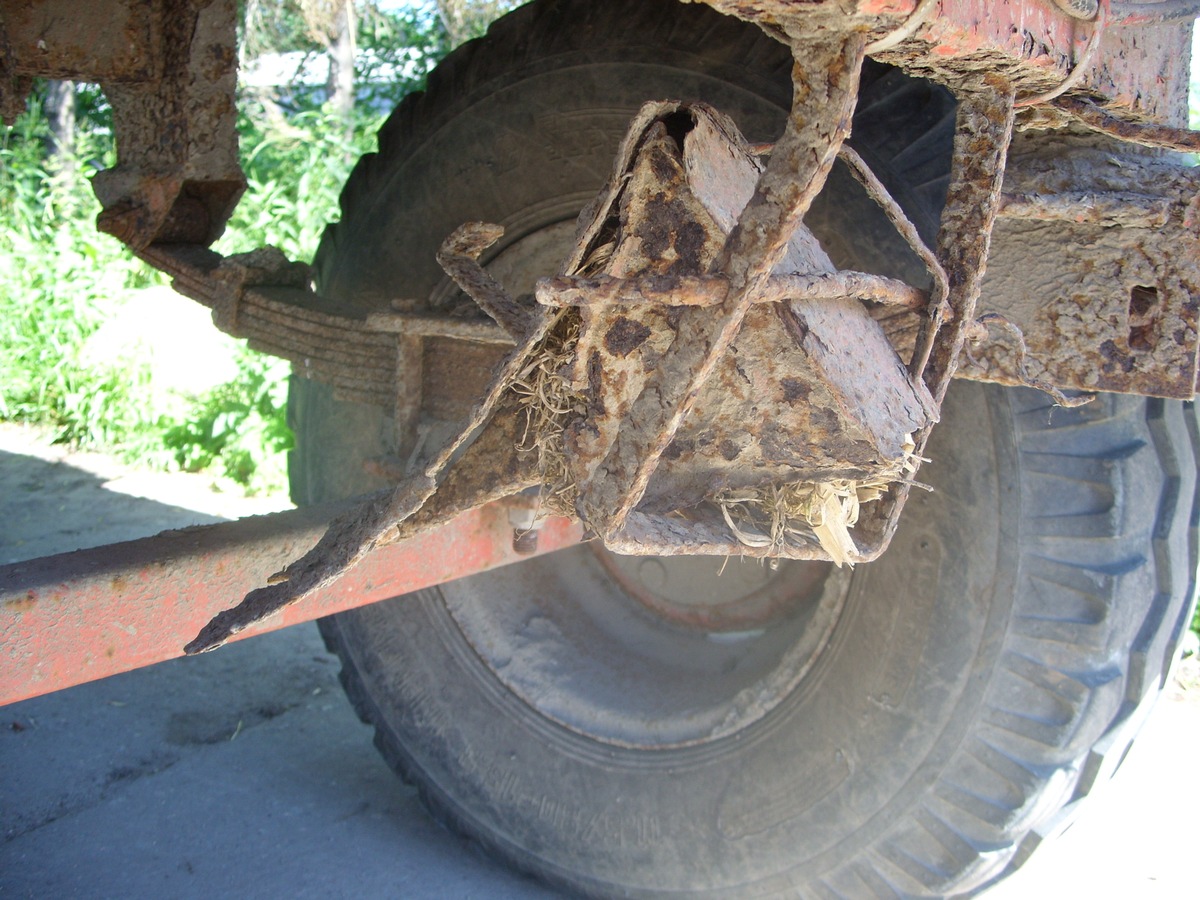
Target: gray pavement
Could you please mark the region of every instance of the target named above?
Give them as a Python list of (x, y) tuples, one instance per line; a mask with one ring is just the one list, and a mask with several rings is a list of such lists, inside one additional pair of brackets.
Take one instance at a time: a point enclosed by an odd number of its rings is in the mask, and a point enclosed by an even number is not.
[[(325, 653), (314, 626), (307, 625), (233, 645), (203, 657), (176, 660), (0, 709), (0, 897), (264, 897), (545, 898), (556, 894), (492, 863), (426, 817), (415, 795), (386, 768), (337, 685), (335, 661)], [(1194, 775), (1200, 739), (1200, 687), (1163, 701), (1117, 777), (1082, 820), (1005, 885), (989, 893), (989, 900), (1050, 897), (1193, 898), (1200, 782)], [(19, 430), (0, 426), (0, 562), (154, 533), (159, 530), (262, 510), (232, 497), (216, 497), (200, 482), (142, 476), (102, 459), (65, 454)]]

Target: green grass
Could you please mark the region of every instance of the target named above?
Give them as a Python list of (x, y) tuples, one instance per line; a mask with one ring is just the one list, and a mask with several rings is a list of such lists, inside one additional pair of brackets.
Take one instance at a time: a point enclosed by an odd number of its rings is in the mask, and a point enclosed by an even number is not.
[(276, 246), (292, 259), (310, 262), (325, 226), (339, 217), (338, 201), (341, 188), (359, 156), (374, 149), (374, 137), (383, 119), (377, 116), (360, 116), (355, 122), (351, 136), (347, 136), (344, 123), (322, 111), (307, 111), (291, 116), (283, 127), (265, 127), (252, 119), (253, 110), (240, 116), (239, 127), (247, 189), (215, 249), (226, 254), (245, 252), (266, 245)]
[[(6, 224), (0, 236), (0, 419), (54, 425), (61, 440), (87, 446), (140, 445), (149, 426), (144, 407), (136, 403), (136, 387), (148, 381), (149, 373), (135, 366), (91, 364), (83, 359), (84, 344), (105, 320), (105, 300), (126, 291), (161, 283), (163, 277), (131, 258), (121, 245), (96, 231), (92, 222), (99, 208), (81, 174), (69, 172), (55, 176), (48, 171), (40, 150), (46, 126), (35, 105), (0, 141), (0, 212)], [(108, 161), (103, 141), (85, 133), (80, 138), (80, 165), (86, 168), (92, 161)]]
[[(237, 377), (200, 394), (168, 397), (154, 387), (153, 373), (144, 358), (97, 359), (88, 343), (129, 292), (166, 283), (164, 276), (134, 259), (118, 241), (95, 230), (94, 221), (99, 209), (86, 176), (93, 170), (115, 164), (112, 142), (101, 120), (80, 130), (76, 164), (55, 176), (44, 159), (48, 128), (36, 101), (0, 139), (0, 212), (7, 226), (0, 234), (0, 419), (51, 426), (58, 441), (107, 451), (160, 468), (210, 472), (231, 479), (250, 492), (286, 491), (285, 452), (292, 442), (285, 422), (287, 363), (241, 347), (233, 351)], [(229, 254), (271, 244), (295, 259), (310, 260), (326, 223), (337, 218), (339, 190), (356, 158), (366, 150), (379, 122), (363, 118), (348, 139), (343, 126), (317, 110), (293, 116), (284, 127), (269, 132), (243, 116), (240, 125), (248, 189), (216, 249)]]

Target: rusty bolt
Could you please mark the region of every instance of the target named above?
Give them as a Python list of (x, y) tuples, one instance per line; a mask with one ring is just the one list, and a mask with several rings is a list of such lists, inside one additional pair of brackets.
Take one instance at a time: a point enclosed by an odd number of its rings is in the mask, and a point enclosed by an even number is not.
[(530, 555), (536, 553), (538, 544), (538, 529), (523, 530), (519, 529), (513, 529), (513, 540), (512, 544), (514, 552), (521, 555)]
[(514, 552), (523, 555), (529, 555), (536, 552), (538, 544), (538, 536), (542, 523), (537, 517), (534, 503), (530, 502), (530, 498), (520, 497), (511, 498), (508, 510), (508, 519), (513, 528), (512, 545)]

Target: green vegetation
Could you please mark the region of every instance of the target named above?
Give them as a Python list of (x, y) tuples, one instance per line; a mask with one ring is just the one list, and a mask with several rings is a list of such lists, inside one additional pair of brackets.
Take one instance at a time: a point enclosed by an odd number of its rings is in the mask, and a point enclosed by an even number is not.
[[(196, 391), (164, 388), (162, 373), (150, 364), (151, 349), (103, 343), (101, 331), (141, 289), (165, 286), (165, 277), (134, 259), (122, 245), (93, 227), (99, 208), (89, 185), (90, 173), (116, 164), (110, 108), (95, 86), (75, 85), (73, 133), (55, 135), (43, 106), (52, 93), (45, 82), (36, 86), (26, 112), (0, 134), (0, 301), (0, 419), (51, 426), (59, 441), (100, 449), (158, 467), (214, 472), (252, 491), (278, 491), (287, 485), (283, 453), (292, 442), (285, 420), (287, 364), (231, 342), (219, 349), (231, 379)], [(324, 105), (325, 87), (291, 79), (283, 86), (242, 90), (238, 127), (248, 188), (216, 249), (229, 254), (273, 244), (293, 259), (310, 261), (326, 223), (337, 219), (339, 191), (357, 157), (371, 150), (381, 120), (406, 93), (423, 88), (425, 76), (452, 45), (483, 31), (490, 20), (515, 4), (509, 0), (428, 0), (398, 7), (373, 0), (353, 0), (349, 18), (357, 46), (352, 111), (334, 97)], [(320, 5), (290, 0), (257, 0), (241, 5), (240, 53), (243, 65), (277, 52), (318, 64), (344, 39), (344, 0)]]
[[(96, 231), (93, 221), (99, 210), (86, 177), (93, 169), (115, 163), (111, 137), (102, 124), (81, 120), (75, 152), (52, 162), (44, 151), (49, 131), (37, 100), (0, 141), (0, 211), (6, 222), (0, 244), (0, 419), (52, 426), (59, 441), (106, 450), (160, 467), (198, 471), (208, 469), (253, 491), (278, 491), (287, 485), (281, 454), (291, 445), (285, 419), (287, 364), (235, 345), (229, 348), (237, 377), (199, 393), (182, 396), (158, 389), (145, 354), (106, 356), (91, 351), (92, 339), (133, 291), (166, 283), (161, 275), (133, 258), (117, 241)], [(326, 134), (344, 134), (339, 127), (324, 131), (320, 112), (308, 112), (287, 123), (287, 137), (244, 128), (250, 189), (219, 248), (231, 253), (272, 242), (294, 258), (310, 259), (322, 226), (336, 215), (338, 191), (352, 156), (340, 142), (332, 148)]]
[(338, 118), (321, 109), (302, 111), (277, 122), (252, 118), (244, 109), (239, 119), (239, 135), (248, 187), (215, 249), (226, 254), (245, 252), (266, 245), (276, 246), (292, 259), (311, 261), (325, 226), (339, 217), (338, 200), (341, 188), (359, 156), (374, 149), (374, 137), (384, 117), (359, 113), (348, 136)]
[(79, 130), (76, 152), (53, 169), (43, 150), (49, 129), (36, 99), (0, 141), (0, 210), (5, 222), (0, 239), (0, 419), (54, 424), (61, 440), (91, 446), (125, 446), (133, 453), (143, 452), (150, 423), (143, 405), (137, 402), (137, 387), (149, 378), (142, 369), (88, 363), (82, 356), (86, 340), (104, 322), (106, 300), (126, 291), (161, 283), (161, 276), (132, 259), (120, 244), (96, 231), (92, 222), (99, 209), (82, 172), (114, 162), (111, 141), (99, 125)]
[[(284, 455), (292, 440), (285, 421), (288, 363), (250, 351), (242, 342), (223, 348), (234, 377), (207, 389), (182, 393), (161, 388), (144, 352), (96, 353), (93, 346), (101, 329), (135, 291), (166, 284), (165, 277), (133, 258), (116, 240), (95, 231), (98, 208), (88, 176), (116, 164), (110, 110), (97, 88), (82, 85), (75, 88), (76, 123), (72, 140), (55, 153), (50, 123), (43, 110), (48, 85), (38, 84), (23, 115), (0, 134), (0, 292), (0, 419), (51, 426), (59, 441), (110, 452), (161, 468), (212, 472), (255, 492), (286, 489)], [(294, 259), (310, 261), (325, 225), (338, 217), (338, 193), (357, 157), (370, 150), (383, 117), (404, 93), (422, 87), (425, 74), (448, 49), (450, 39), (432, 7), (384, 14), (369, 3), (359, 29), (360, 45), (371, 51), (360, 74), (359, 105), (348, 122), (303, 94), (248, 92), (240, 101), (239, 133), (248, 189), (215, 250), (230, 254), (272, 244)], [(257, 37), (260, 50), (322, 51), (291, 4), (279, 3)], [(403, 75), (387, 83), (371, 80), (372, 72), (386, 65)]]

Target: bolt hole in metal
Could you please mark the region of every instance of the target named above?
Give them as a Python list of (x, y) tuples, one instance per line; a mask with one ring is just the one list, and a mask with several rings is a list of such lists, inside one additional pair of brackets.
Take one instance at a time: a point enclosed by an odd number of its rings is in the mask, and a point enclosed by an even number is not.
[(1156, 287), (1139, 286), (1131, 287), (1129, 309), (1129, 347), (1136, 352), (1151, 352), (1155, 345), (1155, 328), (1160, 309), (1160, 298)]
[[(441, 587), (449, 615), (486, 667), (512, 693), (542, 715), (579, 734), (612, 745), (652, 749), (695, 745), (733, 735), (761, 718), (792, 692), (825, 648), (849, 591), (851, 573), (821, 562), (785, 562), (775, 568), (760, 561), (711, 557), (622, 557), (592, 543), (491, 574), (485, 598), (471, 585), (453, 583)], [(487, 267), (515, 297), (530, 293), (535, 279), (553, 271), (573, 241), (573, 222), (560, 222), (530, 233), (504, 249)]]

